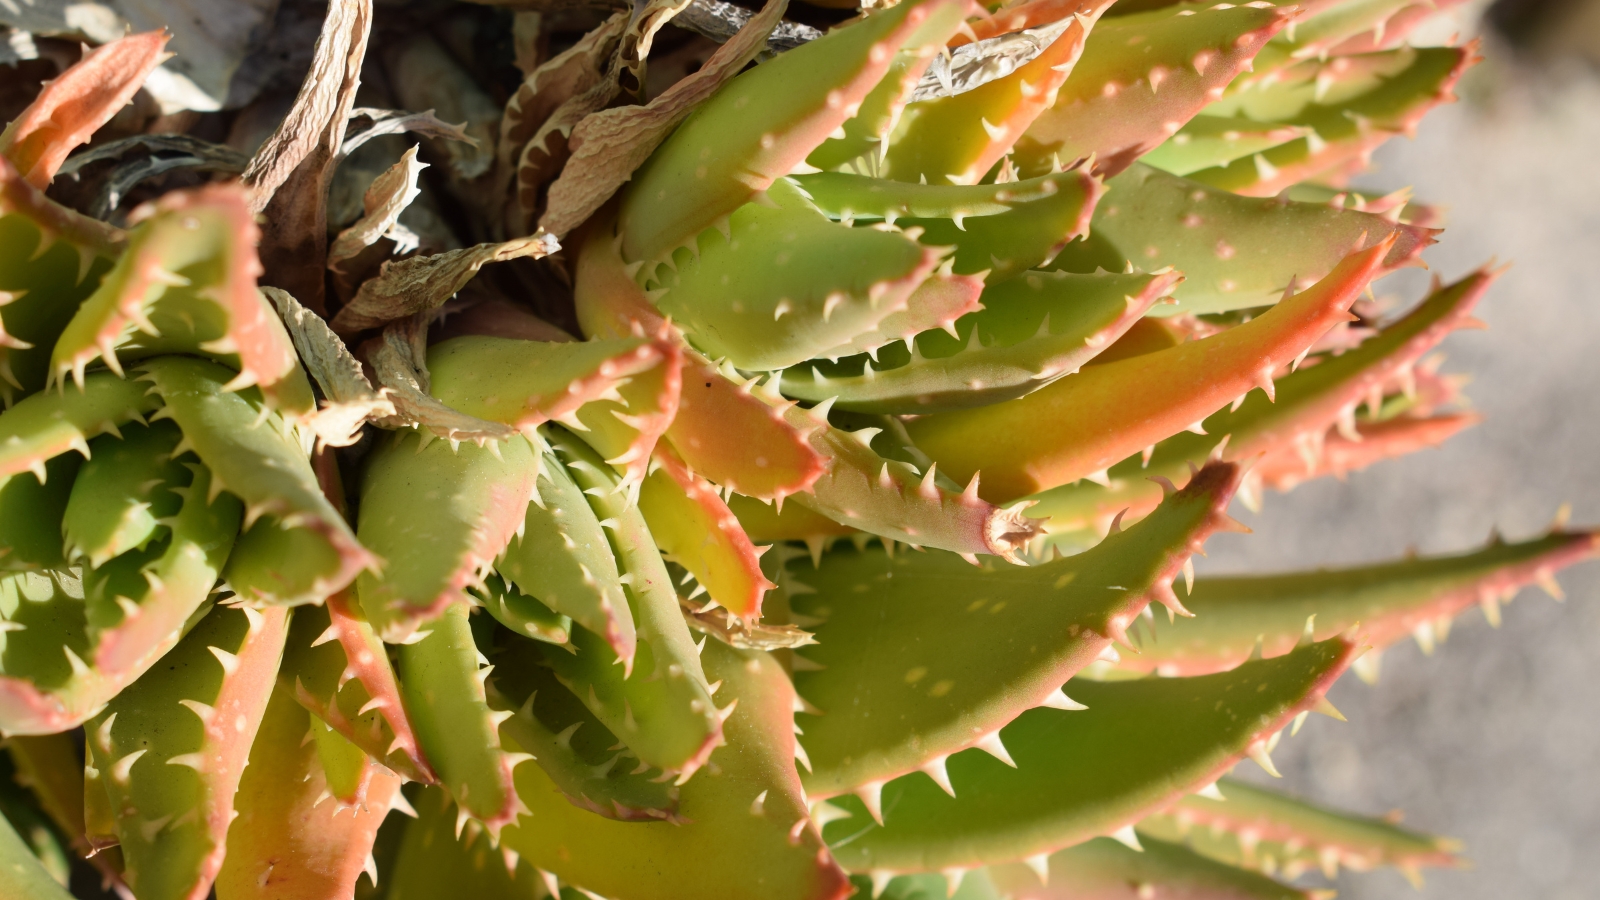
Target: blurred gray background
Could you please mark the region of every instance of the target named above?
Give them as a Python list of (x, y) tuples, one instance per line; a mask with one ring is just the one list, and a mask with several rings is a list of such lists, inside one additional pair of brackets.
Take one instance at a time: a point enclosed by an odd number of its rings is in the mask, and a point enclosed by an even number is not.
[[(1463, 102), (1435, 111), (1413, 139), (1385, 146), (1365, 187), (1415, 186), (1417, 199), (1447, 206), (1446, 233), (1424, 258), (1449, 281), (1494, 258), (1515, 264), (1479, 308), (1490, 331), (1457, 333), (1446, 342), (1446, 370), (1472, 374), (1469, 396), (1488, 421), (1439, 448), (1353, 474), (1347, 482), (1315, 481), (1287, 495), (1269, 494), (1260, 515), (1234, 510), (1257, 533), (1221, 535), (1210, 543), (1202, 572), (1268, 571), (1356, 563), (1398, 556), (1412, 545), (1424, 553), (1453, 552), (1481, 545), (1494, 525), (1516, 539), (1545, 529), (1561, 502), (1572, 503), (1574, 525), (1600, 525), (1600, 461), (1595, 454), (1600, 395), (1600, 80), (1586, 64), (1539, 48), (1522, 64), (1492, 45), (1489, 60), (1462, 85)], [(1600, 856), (1600, 563), (1590, 562), (1562, 574), (1568, 599), (1560, 604), (1532, 588), (1507, 607), (1498, 632), (1475, 610), (1460, 616), (1447, 642), (1428, 658), (1410, 641), (1384, 653), (1382, 681), (1372, 688), (1349, 676), (1329, 694), (1349, 723), (1313, 716), (1297, 738), (1285, 737), (1274, 755), (1285, 788), (1309, 798), (1371, 814), (1404, 809), (1407, 825), (1464, 839), (1473, 870), (1431, 871), (1420, 895), (1393, 871), (1342, 875), (1336, 886), (1344, 900), (1523, 898), (1570, 900), (1600, 897), (1593, 861)], [(1407, 272), (1383, 281), (1377, 292), (1415, 301), (1426, 288), (1426, 274)], [(1270, 781), (1248, 761), (1238, 773), (1253, 780)]]

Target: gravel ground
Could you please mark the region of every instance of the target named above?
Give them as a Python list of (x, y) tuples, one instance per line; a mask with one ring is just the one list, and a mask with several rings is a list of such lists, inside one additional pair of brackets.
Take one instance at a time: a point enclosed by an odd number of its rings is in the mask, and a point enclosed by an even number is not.
[[(1418, 198), (1448, 207), (1447, 232), (1425, 258), (1442, 277), (1453, 280), (1495, 256), (1515, 264), (1479, 308), (1491, 331), (1458, 333), (1448, 341), (1446, 371), (1471, 372), (1470, 397), (1489, 420), (1443, 448), (1374, 467), (1349, 479), (1308, 484), (1290, 496), (1270, 495), (1261, 514), (1236, 513), (1256, 530), (1255, 535), (1224, 535), (1213, 541), (1203, 572), (1265, 571), (1387, 559), (1413, 546), (1427, 554), (1478, 546), (1495, 525), (1514, 538), (1545, 529), (1559, 503), (1571, 502), (1574, 523), (1600, 523), (1600, 490), (1594, 450), (1600, 410), (1600, 300), (1592, 270), (1600, 243), (1600, 178), (1592, 174), (1600, 133), (1600, 81), (1584, 70), (1521, 76), (1501, 71), (1494, 97), (1466, 86), (1468, 101), (1434, 112), (1414, 140), (1393, 142), (1380, 153), (1371, 187), (1415, 186)], [(1569, 600), (1559, 605), (1534, 588), (1509, 607), (1497, 632), (1475, 610), (1461, 617), (1448, 642), (1428, 658), (1411, 642), (1388, 650), (1376, 688), (1348, 678), (1330, 694), (1350, 723), (1314, 716), (1297, 738), (1286, 738), (1273, 756), (1284, 777), (1279, 786), (1316, 800), (1373, 814), (1403, 808), (1408, 825), (1464, 839), (1474, 869), (1431, 873), (1420, 895), (1393, 872), (1346, 875), (1336, 884), (1343, 900), (1410, 898), (1578, 900), (1600, 896), (1587, 860), (1600, 842), (1600, 577), (1600, 565), (1589, 563), (1562, 576)], [(1381, 285), (1379, 292), (1419, 298), (1426, 278), (1405, 273)], [(1239, 774), (1270, 781), (1248, 762)]]

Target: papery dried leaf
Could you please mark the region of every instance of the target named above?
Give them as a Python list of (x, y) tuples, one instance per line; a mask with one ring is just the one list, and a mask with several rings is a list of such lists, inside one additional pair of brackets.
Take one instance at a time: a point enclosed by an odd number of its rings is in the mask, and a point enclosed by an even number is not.
[(436, 109), (447, 119), (464, 122), (463, 129), (471, 139), (467, 142), (452, 141), (439, 148), (449, 161), (447, 172), (453, 176), (456, 187), (485, 175), (494, 163), (495, 132), (500, 116), (500, 108), (459, 62), (425, 30), (411, 29), (404, 36), (386, 43), (381, 57), (391, 87), (404, 107)]
[(646, 80), (646, 62), (657, 32), (691, 4), (692, 0), (646, 0), (640, 5), (636, 5), (628, 27), (624, 34), (616, 57), (622, 89), (642, 97)]
[(364, 117), (372, 122), (369, 126), (346, 137), (339, 151), (340, 158), (348, 157), (355, 150), (372, 139), (380, 136), (410, 132), (428, 137), (457, 141), (475, 145), (477, 140), (467, 133), (461, 125), (453, 125), (438, 119), (433, 109), (417, 112), (362, 107), (351, 110), (349, 114), (350, 122)]
[(364, 422), (395, 415), (396, 410), (386, 391), (375, 391), (368, 380), (360, 363), (320, 317), (308, 310), (284, 290), (268, 287), (261, 289), (278, 310), (303, 364), (315, 380), (326, 398), (319, 410), (306, 419), (304, 424), (316, 435), (321, 444), (332, 446), (348, 446), (356, 441)]
[(326, 209), (328, 190), (355, 96), (373, 15), (372, 0), (331, 0), (310, 69), (286, 118), (253, 158), (242, 179), (249, 192), (251, 211), (266, 217), (260, 254), (273, 280), (319, 314), (325, 309), (323, 272), (326, 249)]
[(367, 355), (382, 389), (387, 391), (395, 409), (395, 415), (383, 424), (393, 427), (421, 426), (438, 435), (453, 440), (506, 440), (518, 432), (510, 426), (473, 417), (447, 406), (431, 396), (425, 359), (427, 314), (391, 324)]
[(345, 335), (380, 326), (400, 318), (438, 309), (468, 282), (484, 264), (525, 257), (541, 258), (559, 250), (561, 246), (553, 236), (541, 233), (501, 243), (486, 243), (434, 255), (387, 262), (382, 267), (378, 276), (363, 284), (357, 294), (332, 320), (333, 331)]
[(416, 181), (427, 164), (419, 162), (416, 157), (418, 147), (414, 145), (394, 165), (373, 181), (363, 197), (364, 215), (355, 223), (341, 232), (329, 247), (328, 264), (330, 268), (336, 268), (379, 241), (398, 223), (401, 213), (421, 193)]
[(618, 190), (682, 120), (750, 62), (766, 45), (766, 37), (786, 10), (787, 0), (771, 0), (732, 40), (720, 47), (698, 71), (683, 79), (643, 107), (624, 107), (595, 113), (580, 121), (567, 141), (571, 155), (561, 175), (550, 188), (546, 208), (539, 221), (540, 229), (561, 237), (586, 220)]

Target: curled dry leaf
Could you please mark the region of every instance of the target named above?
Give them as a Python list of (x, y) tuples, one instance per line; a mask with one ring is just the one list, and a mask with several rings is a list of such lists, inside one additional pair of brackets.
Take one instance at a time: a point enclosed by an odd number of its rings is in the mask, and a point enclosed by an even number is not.
[(735, 619), (729, 611), (720, 607), (712, 608), (701, 607), (681, 597), (679, 601), (686, 620), (691, 629), (710, 635), (725, 643), (736, 648), (768, 651), (800, 647), (817, 643), (813, 634), (790, 624), (743, 623)]
[(363, 284), (355, 297), (332, 320), (333, 331), (348, 335), (406, 317), (438, 309), (468, 282), (484, 264), (525, 257), (537, 259), (557, 252), (561, 247), (553, 235), (539, 234), (500, 243), (487, 243), (434, 255), (387, 262), (382, 267), (379, 275)]
[(647, 0), (633, 17), (623, 37), (617, 54), (619, 81), (623, 89), (642, 97), (646, 80), (646, 61), (658, 31), (691, 4), (692, 0)]
[(397, 223), (402, 212), (421, 193), (417, 183), (421, 170), (428, 165), (417, 160), (417, 145), (407, 150), (400, 160), (376, 179), (365, 193), (363, 202), (364, 214), (358, 221), (340, 233), (330, 246), (328, 254), (328, 267), (337, 269), (344, 263), (389, 234)]
[(275, 306), (289, 333), (302, 362), (315, 380), (326, 398), (321, 408), (302, 423), (314, 433), (320, 444), (330, 446), (349, 446), (357, 440), (363, 423), (394, 416), (397, 412), (386, 391), (374, 390), (359, 362), (321, 318), (303, 306), (291, 295), (279, 288), (266, 287), (261, 290)]
[(391, 85), (401, 103), (410, 108), (435, 110), (446, 120), (464, 122), (463, 129), (471, 141), (450, 141), (440, 148), (449, 159), (451, 173), (462, 181), (471, 181), (486, 174), (494, 161), (495, 133), (501, 113), (498, 106), (453, 56), (426, 32), (417, 32), (387, 47), (382, 58)]
[(323, 274), (326, 245), (326, 207), (329, 187), (355, 97), (372, 21), (372, 0), (331, 0), (317, 43), (312, 65), (286, 118), (258, 151), (243, 175), (253, 213), (266, 213), (260, 254), (272, 281), (297, 297), (318, 314), (325, 308)]
[(347, 157), (356, 149), (376, 137), (409, 132), (415, 134), (476, 145), (477, 141), (465, 131), (464, 125), (453, 125), (439, 119), (433, 109), (417, 112), (362, 107), (350, 110), (350, 121), (366, 118), (372, 123), (361, 130), (352, 130), (345, 139), (339, 151), (339, 159)]
[(381, 337), (369, 344), (366, 355), (383, 390), (387, 391), (395, 411), (394, 415), (379, 423), (387, 427), (421, 427), (439, 436), (452, 440), (506, 440), (518, 433), (511, 426), (481, 419), (460, 412), (440, 402), (429, 394), (430, 381), (425, 359), (428, 323), (432, 313), (424, 312), (393, 323), (387, 327)]
[(568, 141), (571, 156), (557, 181), (550, 187), (547, 206), (539, 221), (542, 230), (561, 237), (584, 222), (618, 190), (682, 120), (765, 48), (767, 37), (786, 9), (786, 0), (770, 0), (733, 39), (718, 49), (699, 71), (683, 79), (645, 106), (623, 107), (594, 113), (577, 124)]

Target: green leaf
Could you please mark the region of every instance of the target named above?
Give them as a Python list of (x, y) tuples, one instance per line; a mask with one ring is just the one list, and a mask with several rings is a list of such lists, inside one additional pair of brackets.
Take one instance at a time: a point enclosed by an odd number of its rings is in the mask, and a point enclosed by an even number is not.
[(1305, 646), (1277, 659), (1249, 662), (1227, 673), (1193, 678), (1097, 683), (1077, 679), (1064, 689), (1087, 710), (1032, 709), (1000, 732), (1015, 769), (990, 755), (969, 751), (951, 758), (948, 767), (955, 798), (923, 778), (905, 778), (890, 783), (881, 790), (882, 826), (876, 823), (860, 800), (847, 797), (834, 801), (849, 814), (829, 823), (823, 832), (840, 864), (855, 872), (884, 871), (895, 873), (963, 868), (1024, 859), (1115, 832), (1217, 778), (1318, 699), (1355, 656), (1355, 646), (1340, 638)]

